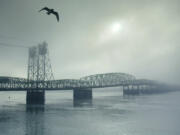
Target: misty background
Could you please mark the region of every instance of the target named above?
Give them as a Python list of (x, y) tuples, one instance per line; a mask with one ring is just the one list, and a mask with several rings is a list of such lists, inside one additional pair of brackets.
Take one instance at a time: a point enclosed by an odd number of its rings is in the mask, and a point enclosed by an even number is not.
[[(123, 72), (132, 74), (139, 78), (144, 78), (157, 80), (174, 83), (178, 84), (180, 79), (180, 53), (178, 53), (180, 50), (179, 42), (180, 44), (180, 19), (179, 15), (180, 11), (180, 0), (93, 0), (0, 0), (0, 44), (5, 43), (11, 45), (21, 45), (29, 47), (46, 41), (48, 43), (51, 62), (53, 72), (56, 79), (75, 78), (79, 78), (83, 76), (100, 73), (115, 72)], [(10, 47), (0, 46), (0, 76), (27, 77), (28, 49), (24, 48)], [(53, 15), (47, 16), (45, 12), (37, 13), (42, 7), (47, 6), (54, 9), (59, 12), (60, 18), (60, 22), (58, 23)]]

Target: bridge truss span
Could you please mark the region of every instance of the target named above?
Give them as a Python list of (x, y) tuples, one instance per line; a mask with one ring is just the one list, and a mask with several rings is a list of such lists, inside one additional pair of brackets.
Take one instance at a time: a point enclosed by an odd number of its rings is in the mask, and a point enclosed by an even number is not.
[(57, 80), (43, 81), (39, 81), (29, 80), (21, 78), (4, 77), (0, 77), (0, 91), (26, 91), (31, 90), (35, 91), (42, 90), (71, 90), (75, 88), (85, 88), (90, 86), (88, 81), (86, 81), (75, 79), (69, 79)]
[(121, 86), (130, 82), (134, 82), (136, 80), (135, 76), (129, 74), (123, 73), (108, 73), (104, 74), (99, 74), (87, 76), (80, 78), (80, 80), (88, 81), (90, 83), (91, 87), (105, 87), (112, 86), (121, 85)]
[[(28, 69), (27, 75), (27, 79), (23, 78), (0, 76), (0, 91), (27, 91), (26, 98), (26, 103), (29, 104), (44, 104), (45, 102), (45, 91), (48, 90), (73, 90), (73, 96), (75, 100), (82, 99), (92, 99), (92, 89), (95, 88), (114, 87), (118, 87), (122, 86), (123, 88), (123, 93), (128, 94), (136, 93), (140, 93), (140, 91), (145, 94), (145, 91), (153, 91), (160, 84), (155, 81), (144, 79), (136, 79), (136, 77), (130, 74), (124, 73), (113, 73), (97, 74), (83, 77), (79, 79), (69, 79), (55, 80), (54, 77), (49, 56), (48, 45), (46, 42), (44, 42), (40, 44), (29, 48)], [(165, 88), (163, 85), (163, 89)]]
[(77, 88), (98, 88), (109, 87), (128, 86), (133, 85), (137, 86), (142, 85), (156, 85), (158, 84), (156, 81), (144, 79), (135, 79), (135, 77), (134, 76), (123, 73), (116, 73), (118, 74), (113, 73), (109, 73), (107, 74), (103, 74), (93, 75), (81, 78), (82, 79), (68, 79), (58, 80), (38, 81), (30, 80), (22, 78), (6, 77), (0, 77), (0, 91), (26, 91), (31, 90), (35, 91), (42, 90), (71, 90)]
[(1, 78), (0, 76), (0, 89), (1, 91), (6, 90), (11, 90), (16, 89), (17, 90), (21, 90), (27, 87), (27, 79), (23, 78), (11, 77), (2, 76)]

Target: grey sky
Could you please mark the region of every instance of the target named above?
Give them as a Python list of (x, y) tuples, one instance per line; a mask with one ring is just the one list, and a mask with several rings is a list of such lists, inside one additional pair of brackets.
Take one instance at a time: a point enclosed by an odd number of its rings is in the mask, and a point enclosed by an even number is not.
[[(179, 44), (180, 40), (179, 36), (180, 32), (180, 7), (179, 9), (180, 1), (178, 0), (0, 0), (0, 42), (10, 44), (30, 46), (43, 42), (44, 40), (49, 44), (50, 56), (53, 72), (56, 79), (69, 78), (78, 78), (86, 75), (109, 72), (123, 72), (132, 74), (139, 78), (145, 78), (179, 83), (180, 77), (180, 53), (179, 55), (180, 48)], [(5, 76), (11, 76), (26, 77), (28, 51), (23, 48), (15, 48), (1, 47), (0, 45), (0, 75)], [(55, 16), (48, 16), (44, 13), (38, 13), (38, 10), (45, 6), (56, 9), (60, 14), (60, 23), (57, 23)], [(113, 32), (112, 30), (115, 24), (119, 24), (120, 28), (119, 31)]]

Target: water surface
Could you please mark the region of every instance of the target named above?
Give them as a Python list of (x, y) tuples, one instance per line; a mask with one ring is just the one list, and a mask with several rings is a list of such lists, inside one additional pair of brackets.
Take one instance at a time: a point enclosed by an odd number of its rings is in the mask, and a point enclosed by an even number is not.
[(46, 92), (46, 104), (44, 109), (40, 106), (27, 111), (25, 103), (26, 92), (0, 92), (0, 135), (69, 135), (180, 135), (180, 103), (179, 105), (180, 97), (180, 92), (175, 92), (163, 94), (144, 95), (136, 96), (123, 96), (122, 91), (118, 88), (109, 88), (107, 89), (97, 89), (93, 90), (93, 100), (92, 107), (84, 102), (83, 106), (75, 107), (73, 106), (72, 91), (56, 91)]

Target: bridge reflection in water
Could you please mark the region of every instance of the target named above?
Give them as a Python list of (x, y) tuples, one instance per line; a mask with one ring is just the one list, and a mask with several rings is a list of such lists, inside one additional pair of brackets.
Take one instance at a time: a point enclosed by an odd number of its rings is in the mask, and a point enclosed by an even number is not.
[(27, 105), (26, 108), (26, 128), (25, 132), (26, 134), (24, 135), (44, 135), (45, 124), (44, 111), (44, 106), (42, 105)]

